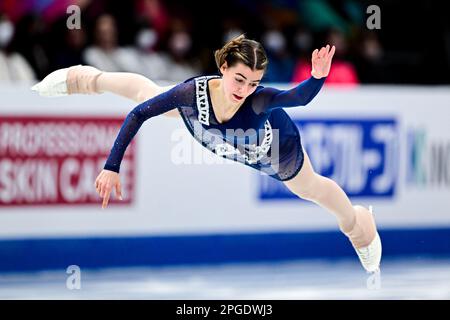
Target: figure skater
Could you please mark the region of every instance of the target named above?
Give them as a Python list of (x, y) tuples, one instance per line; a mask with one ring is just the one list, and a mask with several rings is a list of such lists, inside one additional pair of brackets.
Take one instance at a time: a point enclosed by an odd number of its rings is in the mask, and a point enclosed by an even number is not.
[(96, 190), (103, 200), (102, 208), (106, 208), (113, 189), (121, 200), (119, 168), (126, 149), (144, 121), (159, 115), (181, 117), (192, 136), (206, 148), (218, 155), (244, 164), (262, 172), (284, 183), (289, 190), (299, 197), (314, 202), (335, 215), (340, 229), (349, 239), (366, 271), (370, 273), (379, 271), (382, 249), (381, 242), (371, 210), (359, 205), (353, 205), (342, 189), (333, 181), (316, 173), (313, 169), (309, 158), (302, 146), (298, 129), (283, 108), (307, 105), (317, 95), (329, 73), (335, 48), (328, 46), (313, 50), (311, 77), (290, 90), (280, 90), (259, 85), (267, 68), (268, 60), (264, 49), (260, 43), (240, 35), (226, 43), (221, 49), (215, 52), (215, 60), (221, 75), (201, 76), (189, 79), (175, 86), (161, 87), (139, 74), (105, 72), (89, 66), (75, 66), (53, 72), (31, 89), (44, 96), (60, 96), (72, 94), (92, 94), (111, 92), (131, 99), (140, 104), (129, 113), (123, 124), (104, 167), (95, 181)]

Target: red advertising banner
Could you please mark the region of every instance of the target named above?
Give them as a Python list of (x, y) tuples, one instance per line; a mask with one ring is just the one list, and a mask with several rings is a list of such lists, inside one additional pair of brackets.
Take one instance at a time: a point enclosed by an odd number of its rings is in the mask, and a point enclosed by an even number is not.
[[(122, 118), (70, 117), (44, 117), (0, 116), (0, 206), (68, 204), (78, 205), (87, 204), (96, 204), (101, 205), (101, 200), (95, 190), (94, 183), (97, 176), (101, 171), (123, 122)], [(123, 197), (122, 201), (115, 200), (115, 191), (111, 197), (111, 203), (131, 203), (133, 199), (135, 152), (134, 140), (128, 148), (124, 157), (120, 172)]]

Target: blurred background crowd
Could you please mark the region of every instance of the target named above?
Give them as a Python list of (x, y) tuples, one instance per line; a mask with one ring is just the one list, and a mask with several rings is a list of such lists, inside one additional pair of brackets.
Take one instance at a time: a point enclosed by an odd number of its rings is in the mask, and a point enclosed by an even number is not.
[[(308, 77), (310, 72), (310, 58), (313, 50), (328, 43), (338, 47), (327, 83), (354, 85), (361, 83), (396, 84), (450, 84), (450, 26), (449, 11), (444, 9), (445, 1), (423, 1), (417, 2), (391, 1), (321, 0), (231, 0), (219, 2), (211, 1), (143, 0), (0, 0), (0, 82), (30, 81), (40, 79), (56, 69), (78, 64), (87, 64), (106, 71), (124, 71), (140, 73), (154, 80), (181, 81), (193, 76), (217, 72), (212, 52), (232, 37), (244, 33), (249, 37), (262, 42), (270, 58), (269, 68), (264, 80), (268, 82), (298, 82)], [(369, 30), (365, 23), (370, 14), (365, 11), (370, 4), (377, 4), (381, 10), (381, 29)], [(67, 7), (77, 5), (81, 10), (81, 29), (67, 29)]]

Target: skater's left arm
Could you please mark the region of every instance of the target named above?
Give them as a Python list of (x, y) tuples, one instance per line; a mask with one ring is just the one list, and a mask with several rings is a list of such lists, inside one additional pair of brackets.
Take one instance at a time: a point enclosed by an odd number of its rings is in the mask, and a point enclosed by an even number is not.
[(280, 90), (273, 88), (264, 88), (261, 93), (267, 99), (264, 104), (268, 110), (276, 108), (302, 106), (307, 105), (318, 93), (322, 87), (329, 73), (333, 56), (335, 52), (335, 45), (330, 49), (329, 44), (325, 47), (320, 48), (320, 52), (317, 48), (312, 54), (311, 63), (312, 61), (312, 66), (311, 77), (290, 90)]

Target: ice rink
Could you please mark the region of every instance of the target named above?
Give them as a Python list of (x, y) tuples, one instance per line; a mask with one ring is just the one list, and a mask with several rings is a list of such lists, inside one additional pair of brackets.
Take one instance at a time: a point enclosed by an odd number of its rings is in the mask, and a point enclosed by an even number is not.
[(322, 261), (302, 261), (270, 263), (240, 264), (231, 264), (211, 266), (184, 266), (174, 267), (83, 270), (81, 265), (80, 289), (68, 289), (66, 283), (69, 276), (65, 270), (34, 273), (4, 273), (0, 275), (0, 299), (126, 299), (177, 300), (191, 299), (209, 300), (234, 299), (277, 300), (330, 299), (334, 300), (377, 299), (450, 299), (450, 259), (429, 259), (422, 257), (414, 258), (392, 259), (383, 261), (380, 281), (376, 278), (368, 280), (368, 276), (356, 260)]
[[(68, 312), (58, 313), (46, 307), (45, 314), (67, 315), (77, 309), (86, 317), (85, 307), (74, 308), (74, 300), (114, 300), (108, 305), (117, 306), (120, 300), (147, 300), (145, 317), (155, 318), (147, 305), (168, 304), (176, 300), (226, 300), (293, 301), (312, 300), (316, 317), (333, 308), (316, 308), (316, 301), (371, 300), (363, 315), (386, 311), (378, 300), (406, 300), (415, 307), (419, 300), (450, 300), (450, 20), (440, 1), (422, 1), (407, 6), (405, 1), (365, 1), (343, 0), (262, 1), (232, 0), (222, 6), (176, 0), (92, 1), (30, 0), (0, 2), (0, 298), (12, 305), (14, 313), (31, 310), (17, 307), (15, 301), (36, 300), (68, 300)], [(381, 274), (369, 275), (364, 270), (354, 249), (369, 245), (377, 231), (382, 241)], [(379, 259), (380, 246), (359, 254)], [(401, 304), (401, 320), (412, 309)], [(359, 208), (353, 206), (373, 207), (373, 217)], [(102, 209), (102, 201), (111, 189), (108, 206)], [(307, 314), (300, 307), (297, 319)], [(128, 307), (123, 318), (132, 319)], [(345, 308), (344, 315), (359, 314)]]

